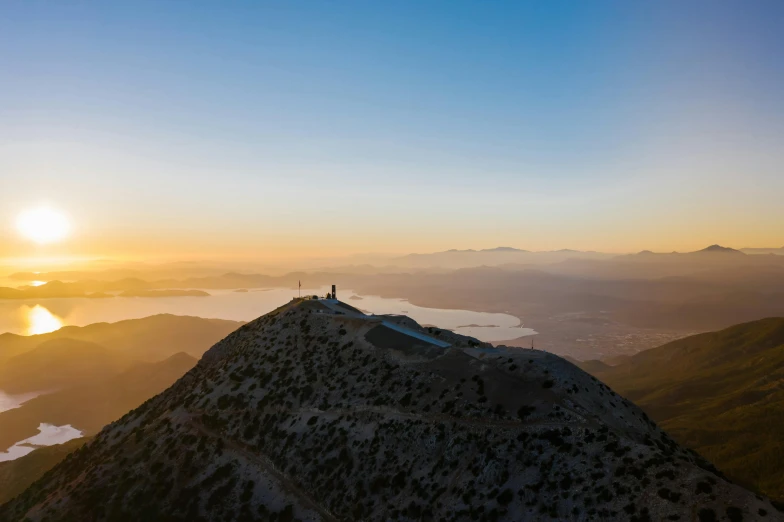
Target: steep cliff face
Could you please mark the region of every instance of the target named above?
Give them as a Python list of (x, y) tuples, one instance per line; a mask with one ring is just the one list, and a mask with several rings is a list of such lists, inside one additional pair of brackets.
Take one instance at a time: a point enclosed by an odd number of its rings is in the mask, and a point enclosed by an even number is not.
[(244, 326), (208, 351), (198, 365), (169, 389), (104, 429), (97, 437), (0, 510), (0, 520), (393, 520), (779, 520), (783, 518), (770, 502), (724, 480), (707, 462), (677, 445), (640, 411), (594, 378), (564, 360), (539, 351), (497, 348), (443, 330), (422, 328), (408, 318), (367, 316), (339, 302), (295, 301)]

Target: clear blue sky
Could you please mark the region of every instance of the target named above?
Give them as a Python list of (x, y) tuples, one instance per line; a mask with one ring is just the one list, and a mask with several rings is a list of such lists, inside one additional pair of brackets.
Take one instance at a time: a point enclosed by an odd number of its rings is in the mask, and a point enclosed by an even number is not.
[[(7, 223), (16, 213), (43, 200), (74, 217), (76, 234), (71, 252), (132, 254), (167, 246), (199, 254), (214, 248), (240, 253), (270, 249), (295, 253), (305, 244), (322, 254), (334, 245), (352, 251), (416, 251), (509, 245), (527, 248), (686, 249), (723, 241), (736, 247), (784, 245), (784, 172), (784, 2), (778, 1), (470, 2), (4, 2), (0, 7), (0, 206)], [(1, 238), (13, 243), (10, 228)]]

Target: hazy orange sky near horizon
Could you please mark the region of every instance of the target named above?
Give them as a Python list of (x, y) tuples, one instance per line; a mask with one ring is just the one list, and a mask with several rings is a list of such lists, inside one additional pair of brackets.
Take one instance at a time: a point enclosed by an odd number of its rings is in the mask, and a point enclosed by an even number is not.
[[(344, 239), (328, 234), (297, 234), (287, 238), (277, 234), (221, 233), (217, 231), (203, 231), (187, 236), (168, 230), (156, 230), (149, 234), (139, 231), (109, 239), (98, 236), (90, 238), (77, 221), (74, 225), (73, 235), (60, 243), (36, 246), (13, 231), (7, 231), (0, 250), (0, 265), (15, 266), (58, 265), (68, 266), (96, 260), (119, 262), (234, 261), (276, 264), (290, 262), (294, 268), (297, 262), (323, 258), (373, 257), (376, 253), (380, 258), (413, 253), (426, 253), (451, 249), (479, 249), (506, 246), (536, 251), (562, 249), (591, 250), (618, 254), (650, 250), (661, 252), (698, 250), (714, 243), (735, 248), (780, 248), (784, 245), (775, 242), (776, 236), (754, 235), (740, 226), (727, 226), (719, 234), (691, 235), (695, 232), (686, 226), (679, 236), (669, 234), (666, 230), (678, 230), (677, 224), (670, 227), (654, 227), (624, 236), (614, 236), (609, 233), (594, 233), (586, 227), (575, 227), (571, 241), (564, 242), (564, 235), (542, 238), (531, 232), (526, 240), (513, 240), (514, 233), (486, 233), (476, 230), (478, 237), (456, 231), (446, 231), (437, 238), (428, 235), (405, 237), (399, 229), (372, 231), (368, 234), (356, 233)], [(547, 224), (541, 223), (541, 229), (547, 229)]]
[[(508, 246), (530, 250), (578, 249), (621, 253), (641, 251), (694, 251), (715, 243), (735, 248), (784, 246), (784, 85), (783, 4), (761, 0), (751, 5), (719, 1), (635, 3), (599, 1), (588, 4), (492, 6), (461, 2), (433, 5), (403, 2), (356, 6), (242, 4), (199, 8), (142, 1), (131, 5), (9, 3), (0, 8), (0, 48), (13, 50), (0, 57), (0, 264), (40, 259), (225, 260), (294, 263), (299, 259), (367, 253), (399, 254)], [(72, 231), (61, 243), (38, 245), (20, 236), (14, 225), (20, 213), (45, 204), (69, 217)]]

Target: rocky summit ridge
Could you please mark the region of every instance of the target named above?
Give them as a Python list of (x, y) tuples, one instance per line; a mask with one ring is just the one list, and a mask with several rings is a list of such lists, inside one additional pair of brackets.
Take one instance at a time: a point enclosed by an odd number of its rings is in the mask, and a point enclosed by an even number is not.
[(336, 300), (296, 300), (240, 328), (210, 349), (196, 366), (170, 388), (103, 429), (89, 444), (72, 454), (21, 495), (0, 508), (0, 521), (64, 521), (405, 520), (782, 520), (782, 514), (769, 501), (725, 480), (707, 461), (676, 444), (638, 408), (566, 360), (541, 351), (493, 346), (444, 330), (423, 327), (403, 316), (369, 316)]

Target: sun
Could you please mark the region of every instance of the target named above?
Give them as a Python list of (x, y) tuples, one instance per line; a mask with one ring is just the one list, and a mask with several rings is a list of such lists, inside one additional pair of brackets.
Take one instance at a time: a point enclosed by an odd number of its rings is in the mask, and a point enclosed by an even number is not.
[(39, 208), (27, 210), (19, 215), (17, 219), (17, 229), (22, 236), (39, 244), (45, 244), (57, 242), (66, 238), (70, 231), (70, 224), (66, 216), (55, 210), (48, 207), (39, 207)]

